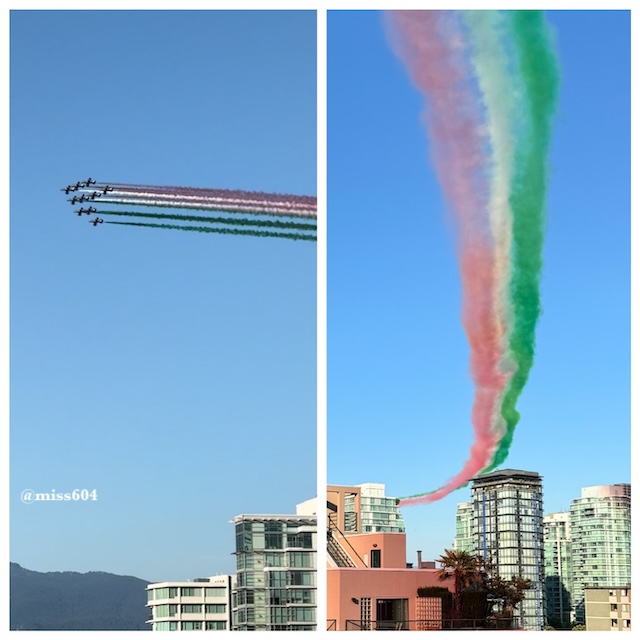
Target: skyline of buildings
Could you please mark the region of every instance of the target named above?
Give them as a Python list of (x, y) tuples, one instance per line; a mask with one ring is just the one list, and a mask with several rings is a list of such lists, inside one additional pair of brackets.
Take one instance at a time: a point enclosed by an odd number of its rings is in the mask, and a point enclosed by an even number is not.
[(203, 630), (208, 631), (314, 631), (317, 627), (317, 533), (316, 498), (297, 504), (295, 514), (242, 514), (234, 517), (236, 574), (197, 578), (192, 581), (168, 581), (149, 584), (147, 588), (151, 628), (155, 631)]
[[(573, 499), (568, 511), (545, 514), (542, 519), (542, 538), (540, 534), (540, 516), (542, 512), (542, 487), (540, 481), (538, 497), (534, 495), (538, 486), (533, 473), (503, 469), (473, 480), (472, 501), (458, 504), (456, 519), (456, 536), (453, 547), (474, 554), (478, 553), (499, 567), (498, 574), (508, 579), (510, 571), (525, 578), (538, 577), (534, 582), (535, 598), (528, 594), (522, 612), (530, 625), (534, 609), (537, 625), (540, 608), (544, 611), (544, 621), (567, 625), (572, 623), (586, 624), (584, 592), (586, 588), (631, 588), (631, 485), (627, 483), (582, 487), (580, 498)], [(518, 491), (518, 496), (486, 493), (493, 487), (505, 490), (510, 475), (523, 481), (529, 476), (534, 480), (532, 497), (538, 504), (522, 502), (523, 492), (514, 485), (509, 489)], [(518, 558), (518, 564), (501, 562), (504, 557)], [(521, 546), (513, 545), (514, 539), (521, 539)], [(542, 560), (542, 575), (537, 571)], [(526, 490), (523, 498), (528, 499)]]
[[(548, 623), (558, 627), (587, 623), (592, 629), (630, 630), (630, 519), (631, 485), (626, 483), (585, 487), (566, 512), (543, 513), (543, 484), (539, 473), (504, 468), (472, 479), (471, 501), (458, 504), (453, 549), (480, 556), (488, 573), (509, 580), (516, 575), (532, 583), (510, 621), (514, 628), (541, 629)], [(147, 585), (148, 623), (153, 631), (212, 630), (318, 630), (318, 543), (317, 498), (296, 505), (296, 514), (242, 514), (234, 517), (236, 573), (184, 581), (157, 582)], [(422, 560), (422, 550), (417, 551), (417, 564), (408, 561), (404, 523), (395, 498), (386, 495), (383, 483), (365, 483), (357, 485), (327, 485), (326, 495), (327, 556), (327, 626), (335, 630), (415, 630), (442, 629), (453, 624), (440, 597), (421, 593), (425, 587), (443, 587), (453, 592), (455, 582), (439, 580), (438, 561)], [(469, 628), (481, 628), (482, 617), (475, 610), (474, 618), (458, 620)]]

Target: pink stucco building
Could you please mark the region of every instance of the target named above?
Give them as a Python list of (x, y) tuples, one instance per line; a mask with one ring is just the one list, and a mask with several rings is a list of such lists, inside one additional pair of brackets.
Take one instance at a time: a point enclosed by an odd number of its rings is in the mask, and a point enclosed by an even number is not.
[[(361, 487), (329, 485), (327, 493), (327, 563), (327, 628), (338, 630), (377, 629), (424, 629), (424, 619), (437, 620), (442, 616), (437, 599), (417, 598), (418, 587), (433, 586), (452, 588), (451, 581), (439, 581), (434, 562), (422, 562), (419, 551), (416, 569), (406, 561), (406, 533), (402, 532), (361, 531)], [(343, 531), (345, 521), (351, 530)], [(349, 506), (345, 511), (345, 500)]]

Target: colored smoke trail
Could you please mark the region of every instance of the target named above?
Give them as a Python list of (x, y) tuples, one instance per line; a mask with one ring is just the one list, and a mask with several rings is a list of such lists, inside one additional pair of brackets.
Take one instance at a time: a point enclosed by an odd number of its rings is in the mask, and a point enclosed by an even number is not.
[(490, 471), (506, 458), (519, 415), (514, 407), (532, 367), (536, 323), (540, 311), (539, 290), (546, 181), (546, 163), (558, 75), (542, 13), (533, 11), (495, 12), (390, 11), (386, 15), (392, 47), (404, 63), (415, 86), (426, 96), (428, 103), (426, 118), (433, 164), (456, 221), (463, 296), (462, 318), (471, 351), (471, 372), (475, 387), (472, 421), (475, 437), (469, 459), (458, 474), (437, 490), (400, 499), (402, 506), (436, 501), (464, 485), (476, 475)]
[(507, 433), (501, 441), (489, 469), (495, 468), (506, 459), (520, 415), (516, 408), (516, 403), (527, 381), (534, 359), (536, 325), (541, 311), (540, 298), (540, 283), (544, 234), (546, 193), (548, 180), (548, 153), (551, 138), (552, 118), (555, 112), (559, 87), (559, 69), (551, 45), (550, 35), (540, 11), (517, 11), (512, 14), (514, 38), (519, 51), (520, 71), (525, 88), (530, 127), (516, 148), (517, 163), (512, 185), (511, 205), (513, 209), (513, 268), (510, 288), (515, 317), (508, 347), (518, 368), (507, 389), (501, 410), (507, 425)]
[[(516, 131), (517, 97), (509, 70), (509, 58), (503, 43), (506, 33), (506, 21), (504, 12), (490, 11), (464, 11), (462, 16), (473, 52), (471, 59), (477, 78), (482, 101), (486, 110), (487, 126), (493, 154), (489, 206), (489, 216), (495, 250), (495, 270), (494, 307), (496, 311), (502, 356), (500, 368), (507, 376), (506, 380), (510, 379), (515, 367), (508, 351), (508, 328), (513, 322), (512, 309), (508, 290), (512, 241), (511, 225), (512, 215), (509, 199), (513, 168)], [(500, 403), (496, 403), (492, 425), (497, 439), (501, 439), (507, 431), (506, 422), (500, 412)]]
[(167, 229), (207, 233), (215, 233), (237, 235), (244, 235), (258, 237), (270, 237), (297, 240), (316, 241), (316, 237), (311, 235), (287, 233), (277, 233), (265, 231), (242, 229), (235, 229), (208, 227), (200, 227), (146, 223), (127, 222), (113, 221), (105, 221), (106, 224)]
[(231, 213), (242, 213), (258, 215), (265, 215), (303, 219), (316, 219), (316, 211), (295, 211), (283, 209), (253, 206), (241, 207), (229, 204), (218, 204), (211, 202), (204, 202), (198, 203), (170, 200), (158, 199), (116, 198), (111, 197), (109, 198), (100, 198), (99, 202), (109, 204), (149, 207), (154, 207), (197, 210), (204, 211), (217, 211)]
[[(73, 204), (83, 204), (76, 214), (97, 214), (97, 218), (89, 221), (95, 225), (106, 222), (99, 215), (121, 216), (134, 218), (196, 222), (202, 225), (226, 225), (230, 228), (159, 224), (152, 223), (107, 221), (108, 224), (179, 230), (196, 232), (283, 238), (297, 240), (316, 241), (317, 197), (223, 189), (212, 189), (98, 182), (91, 178), (66, 186), (61, 189), (66, 195), (73, 194), (68, 200)], [(144, 212), (136, 209), (146, 207), (178, 209), (193, 211), (224, 212), (226, 217), (184, 213)], [(110, 209), (98, 209), (94, 206), (109, 205), (116, 207), (135, 206), (136, 210)], [(261, 216), (253, 219), (246, 216)]]
[(192, 216), (177, 214), (161, 214), (145, 213), (130, 211), (100, 210), (96, 212), (99, 215), (108, 215), (170, 220), (179, 220), (187, 222), (214, 223), (241, 226), (250, 226), (272, 228), (290, 229), (304, 231), (316, 231), (316, 224), (310, 224), (286, 221), (256, 220), (241, 218), (210, 217), (202, 216)]
[[(109, 187), (109, 191), (101, 195), (101, 200), (135, 204), (139, 201), (146, 202), (161, 202), (179, 207), (186, 205), (201, 206), (215, 210), (242, 211), (269, 211), (274, 213), (313, 216), (317, 215), (317, 198), (309, 196), (295, 196), (287, 194), (271, 194), (235, 190), (201, 189), (182, 187), (165, 187), (134, 185), (111, 184), (98, 187), (98, 191), (105, 187)], [(88, 193), (91, 189), (87, 187), (81, 190)]]
[(430, 502), (440, 499), (483, 470), (489, 462), (498, 441), (492, 428), (496, 406), (505, 383), (505, 377), (499, 369), (500, 355), (500, 337), (494, 309), (494, 254), (486, 200), (486, 176), (489, 170), (489, 161), (484, 150), (480, 109), (469, 108), (475, 104), (469, 67), (462, 56), (460, 28), (454, 13), (436, 11), (393, 11), (388, 14), (396, 51), (406, 65), (414, 83), (429, 99), (426, 121), (432, 147), (432, 157), (439, 180), (452, 207), (459, 235), (459, 255), (463, 294), (463, 322), (471, 350), (470, 367), (476, 388), (472, 416), (475, 439), (469, 458), (460, 472), (439, 489), (426, 496), (406, 499), (400, 503)]
[(220, 200), (247, 200), (258, 203), (284, 203), (290, 206), (317, 208), (317, 197), (311, 196), (258, 192), (250, 191), (169, 186), (134, 185), (119, 183), (106, 183), (100, 186), (110, 186), (119, 191), (130, 193), (138, 193), (147, 192), (158, 194), (187, 195), (204, 198), (216, 198)]

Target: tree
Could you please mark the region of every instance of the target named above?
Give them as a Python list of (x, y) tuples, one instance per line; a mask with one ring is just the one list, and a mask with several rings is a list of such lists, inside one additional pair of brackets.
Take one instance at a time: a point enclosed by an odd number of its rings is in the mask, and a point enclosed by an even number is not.
[(516, 608), (525, 599), (525, 592), (532, 587), (532, 582), (519, 576), (513, 576), (509, 581), (496, 574), (488, 576), (485, 582), (485, 588), (487, 589), (489, 601), (492, 607), (498, 605), (501, 609), (497, 612), (492, 612), (499, 618), (507, 618), (511, 619)]
[(465, 551), (447, 549), (445, 552), (437, 561), (442, 565), (437, 574), (439, 580), (444, 581), (453, 578), (454, 582), (454, 604), (453, 609), (455, 617), (459, 617), (461, 610), (462, 593), (463, 589), (473, 584), (482, 582), (483, 576), (483, 572), (482, 557), (470, 554)]

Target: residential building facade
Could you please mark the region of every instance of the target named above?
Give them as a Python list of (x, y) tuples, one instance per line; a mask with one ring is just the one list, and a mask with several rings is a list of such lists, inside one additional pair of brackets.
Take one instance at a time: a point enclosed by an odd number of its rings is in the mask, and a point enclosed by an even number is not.
[(147, 605), (150, 609), (151, 618), (147, 621), (151, 626), (153, 631), (222, 631), (231, 630), (231, 597), (235, 576), (221, 575), (207, 578), (198, 578), (193, 581), (153, 583), (147, 586)]
[(234, 520), (236, 535), (236, 585), (232, 595), (232, 614), (233, 630), (264, 631), (314, 631), (317, 627), (317, 515), (239, 515)]
[[(441, 601), (436, 598), (419, 598), (417, 588), (432, 586), (453, 588), (452, 581), (440, 582), (434, 562), (423, 561), (421, 551), (417, 552), (417, 569), (407, 562), (405, 527), (394, 499), (384, 495), (384, 484), (366, 484), (354, 486), (329, 485), (327, 489), (327, 630), (418, 630), (439, 627), (442, 621)], [(434, 607), (428, 608), (426, 600), (434, 601), (440, 608)]]
[(631, 588), (599, 587), (593, 587), (584, 589), (586, 631), (631, 631)]
[(473, 505), (470, 501), (457, 504), (456, 515), (456, 532), (453, 544), (453, 548), (458, 551), (464, 551), (472, 554), (476, 554), (476, 541), (473, 532)]
[(544, 538), (544, 566), (546, 601), (547, 622), (553, 626), (568, 627), (572, 619), (571, 612), (571, 549), (570, 516), (569, 512), (557, 512), (546, 515), (543, 520)]
[(506, 469), (481, 475), (473, 480), (471, 501), (473, 512), (471, 530), (475, 541), (474, 550), (495, 573), (504, 579), (510, 579), (515, 576), (530, 580), (533, 587), (526, 591), (524, 600), (519, 606), (515, 615), (520, 626), (525, 629), (542, 630), (545, 617), (543, 529), (543, 503), (542, 478), (535, 472)]
[(571, 594), (575, 620), (580, 623), (585, 623), (585, 605), (584, 592), (586, 588), (600, 587), (613, 588), (629, 588), (631, 583), (631, 484), (618, 484), (587, 487), (582, 489), (581, 497), (572, 501), (570, 507), (571, 549)]

